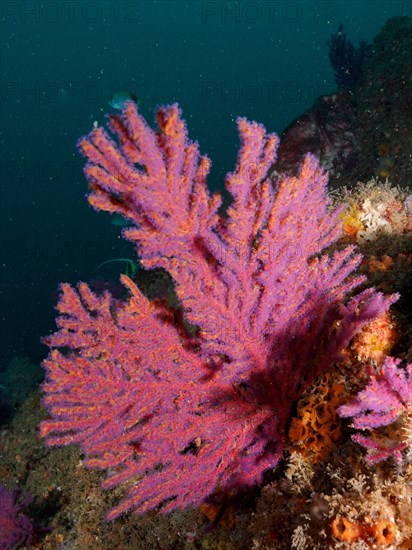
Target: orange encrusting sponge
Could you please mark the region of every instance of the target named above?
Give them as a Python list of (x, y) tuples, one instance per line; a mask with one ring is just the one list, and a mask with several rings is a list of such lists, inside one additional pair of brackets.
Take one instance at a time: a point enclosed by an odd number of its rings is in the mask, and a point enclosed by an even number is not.
[(326, 459), (342, 436), (340, 425), (336, 412), (337, 407), (344, 402), (344, 385), (331, 381), (331, 374), (327, 373), (320, 378), (310, 394), (303, 397), (298, 403), (297, 414), (292, 420), (289, 432), (289, 439), (295, 450), (302, 454), (310, 463), (317, 463)]

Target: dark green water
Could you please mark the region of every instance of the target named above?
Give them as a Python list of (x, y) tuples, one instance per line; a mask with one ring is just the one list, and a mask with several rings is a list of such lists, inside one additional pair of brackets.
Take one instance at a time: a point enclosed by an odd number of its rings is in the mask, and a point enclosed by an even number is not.
[(0, 370), (17, 353), (40, 359), (46, 351), (39, 344), (40, 337), (53, 329), (57, 286), (60, 281), (92, 280), (99, 275), (115, 279), (119, 265), (113, 264), (114, 271), (96, 272), (97, 265), (111, 258), (134, 257), (131, 247), (119, 237), (120, 228), (111, 224), (109, 216), (93, 212), (84, 199), (86, 184), (82, 172), (83, 162), (75, 147), (78, 137), (90, 130), (95, 120), (104, 121), (104, 114), (110, 110), (108, 103), (116, 90), (131, 90), (142, 102), (142, 111), (151, 123), (155, 105), (179, 101), (192, 138), (199, 141), (202, 151), (212, 158), (213, 168), (209, 183), (215, 189), (223, 188), (223, 174), (234, 166), (238, 146), (235, 119), (239, 114), (264, 123), (268, 130), (280, 132), (292, 120), (310, 106), (318, 95), (332, 92), (335, 88), (325, 43), (341, 21), (349, 38), (356, 44), (361, 37), (370, 42), (388, 18), (397, 15), (411, 15), (412, 5), (407, 1), (247, 1), (237, 2), (201, 1), (49, 1), (4, 1), (0, 4), (1, 14), (1, 198), (0, 209), (1, 267), (1, 325)]

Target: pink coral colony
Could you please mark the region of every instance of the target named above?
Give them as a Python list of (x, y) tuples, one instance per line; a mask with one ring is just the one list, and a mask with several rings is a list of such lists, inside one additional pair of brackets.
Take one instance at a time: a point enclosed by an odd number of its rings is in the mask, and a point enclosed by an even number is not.
[(44, 340), (52, 350), (44, 365), (48, 374), (42, 390), (50, 418), (41, 423), (41, 435), (50, 447), (80, 443), (86, 466), (108, 471), (103, 487), (125, 486), (126, 497), (106, 516), (112, 520), (130, 509), (139, 514), (158, 506), (163, 512), (201, 503), (216, 490), (259, 484), (266, 469), (275, 467), (281, 456), (292, 405), (315, 376), (331, 367), (355, 333), (389, 308), (398, 296), (385, 297), (373, 289), (353, 292), (365, 279), (352, 274), (362, 259), (351, 246), (330, 255), (321, 252), (340, 237), (342, 208), (332, 208), (326, 193), (327, 177), (313, 156), (305, 156), (298, 177), (279, 176), (271, 179), (268, 174), (275, 161), (279, 140), (275, 134), (267, 134), (263, 126), (239, 117), (240, 152), (235, 170), (227, 175), (226, 186), (233, 200), (225, 215), (220, 214), (221, 196), (209, 193), (206, 183), (210, 162), (189, 139), (177, 104), (157, 110), (158, 131), (150, 129), (133, 102), (126, 102), (122, 115), (109, 117), (109, 127), (117, 142), (100, 126), (79, 141), (79, 148), (87, 159), (85, 172), (90, 188), (88, 200), (95, 209), (121, 214), (133, 225), (123, 230), (124, 237), (134, 243), (143, 268), (164, 268), (172, 277), (187, 322), (196, 329), (195, 335), (171, 324), (160, 306), (149, 301), (128, 276), (120, 277), (129, 297), (121, 302), (107, 292), (96, 296), (85, 283), (62, 285), (57, 318), (58, 331)]

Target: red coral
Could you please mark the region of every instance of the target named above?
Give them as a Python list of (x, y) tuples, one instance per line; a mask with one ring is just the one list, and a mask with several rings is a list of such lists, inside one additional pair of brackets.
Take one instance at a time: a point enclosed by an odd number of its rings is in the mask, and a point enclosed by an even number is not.
[(107, 515), (110, 520), (132, 508), (140, 513), (160, 505), (163, 511), (202, 503), (216, 488), (229, 489), (261, 482), (264, 471), (278, 464), (292, 405), (310, 381), (334, 362), (355, 332), (387, 309), (397, 296), (387, 298), (371, 289), (344, 300), (365, 278), (351, 276), (361, 259), (351, 247), (330, 256), (320, 253), (340, 236), (338, 221), (341, 209), (331, 210), (326, 192), (327, 178), (312, 155), (306, 155), (298, 177), (283, 177), (273, 182), (266, 176), (276, 157), (278, 138), (256, 123), (238, 119), (241, 146), (235, 171), (227, 175), (226, 186), (234, 198), (225, 218), (219, 216), (220, 196), (210, 196), (205, 182), (210, 160), (199, 155), (197, 144), (188, 141), (186, 128), (176, 105), (158, 110), (158, 133), (150, 129), (131, 101), (126, 104), (122, 117), (110, 116), (110, 126), (121, 144), (117, 147), (105, 130), (97, 128), (79, 142), (88, 160), (85, 170), (92, 191), (88, 199), (95, 208), (121, 214), (134, 225), (124, 230), (124, 236), (135, 243), (144, 268), (163, 267), (172, 276), (187, 320), (199, 330), (195, 342), (168, 321), (169, 317), (148, 301), (129, 278), (121, 277), (131, 296), (123, 303), (115, 302), (108, 293), (98, 297), (82, 282), (76, 290), (63, 284), (57, 323), (60, 330), (45, 341), (53, 349), (44, 363), (47, 371), (44, 402), (53, 418), (41, 423), (41, 434), (49, 445), (81, 444), (87, 466), (109, 471), (104, 487), (127, 484), (127, 497)]

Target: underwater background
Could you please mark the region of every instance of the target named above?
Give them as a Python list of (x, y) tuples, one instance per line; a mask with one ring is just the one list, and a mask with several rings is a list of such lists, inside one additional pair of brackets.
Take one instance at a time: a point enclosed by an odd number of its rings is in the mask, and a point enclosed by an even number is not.
[[(251, 0), (233, 1), (129, 0), (4, 0), (0, 4), (0, 283), (0, 550), (323, 550), (412, 549), (412, 0)], [(206, 225), (201, 177), (180, 177), (190, 170), (190, 147), (180, 147), (183, 128), (178, 103), (190, 137), (213, 162), (206, 185), (224, 198)], [(233, 247), (220, 257), (209, 242), (234, 243), (255, 212), (259, 220), (247, 238), (249, 272), (238, 279), (229, 277)], [(224, 309), (234, 296), (230, 319), (209, 336), (205, 329)], [(108, 117), (124, 148), (121, 153), (102, 130)], [(266, 324), (255, 321), (262, 296), (273, 313)], [(173, 225), (185, 246), (173, 249)], [(182, 154), (187, 154), (181, 174), (172, 173)], [(193, 226), (181, 220), (199, 206)], [(237, 471), (250, 473), (249, 484), (236, 480)], [(156, 232), (156, 214), (165, 222), (165, 233)], [(236, 334), (237, 322), (256, 331)], [(363, 256), (346, 260), (352, 247)], [(274, 247), (266, 257), (264, 238)], [(176, 209), (171, 189), (181, 198)], [(204, 264), (207, 277), (196, 279)], [(130, 193), (130, 181), (142, 185)], [(254, 295), (255, 307), (243, 306)], [(328, 226), (338, 221), (330, 239)], [(187, 258), (196, 258), (192, 273)], [(143, 241), (151, 234), (153, 248)]]
[(390, 16), (411, 16), (411, 3), (407, 1), (282, 1), (278, 2), (154, 1), (45, 2), (27, 0), (1, 2), (1, 208), (0, 225), (1, 247), (1, 323), (0, 370), (4, 370), (14, 355), (26, 355), (36, 362), (45, 356), (45, 350), (39, 338), (53, 330), (58, 286), (60, 282), (93, 281), (100, 277), (116, 281), (122, 266), (113, 262), (97, 269), (100, 264), (114, 258), (134, 258), (132, 246), (120, 238), (120, 229), (106, 214), (95, 214), (84, 199), (87, 186), (82, 170), (83, 160), (75, 149), (78, 138), (92, 128), (94, 121), (104, 122), (104, 114), (114, 109), (109, 104), (116, 92), (125, 91), (139, 98), (141, 111), (150, 123), (157, 105), (178, 101), (188, 125), (190, 138), (198, 140), (201, 152), (209, 155), (213, 162), (209, 185), (214, 189), (223, 190), (224, 174), (234, 166), (238, 145), (235, 118), (239, 115), (264, 123), (268, 130), (280, 133), (294, 119), (311, 106), (316, 97), (336, 90), (326, 42), (342, 22), (346, 35), (356, 46), (360, 38), (370, 42)]

